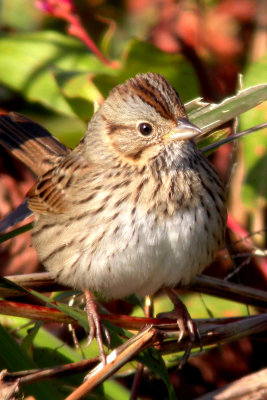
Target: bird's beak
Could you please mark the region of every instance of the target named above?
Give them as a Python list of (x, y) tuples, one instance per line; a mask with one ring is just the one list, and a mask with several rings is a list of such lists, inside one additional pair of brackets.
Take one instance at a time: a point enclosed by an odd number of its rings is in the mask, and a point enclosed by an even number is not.
[(180, 118), (179, 121), (178, 125), (170, 131), (165, 135), (164, 134), (163, 139), (182, 140), (188, 140), (195, 137), (196, 136), (201, 134), (201, 130), (193, 124), (189, 122), (186, 118)]

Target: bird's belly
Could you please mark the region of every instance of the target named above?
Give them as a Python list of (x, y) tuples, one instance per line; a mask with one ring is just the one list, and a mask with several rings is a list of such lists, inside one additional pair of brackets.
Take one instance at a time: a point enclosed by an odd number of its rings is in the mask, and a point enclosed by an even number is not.
[(90, 289), (94, 289), (106, 298), (121, 298), (134, 293), (140, 296), (152, 294), (163, 286), (173, 286), (179, 283), (186, 284), (198, 273), (202, 271), (212, 260), (222, 241), (223, 227), (218, 225), (218, 218), (210, 222), (208, 227), (206, 223), (206, 212), (199, 207), (193, 210), (180, 212), (164, 221), (157, 221), (154, 216), (137, 215), (133, 224), (129, 224), (129, 219), (117, 220), (118, 228), (117, 233), (111, 232), (102, 239), (101, 244), (96, 251), (88, 269), (88, 258), (85, 252), (79, 262), (79, 269), (85, 273), (77, 274), (77, 286), (81, 287), (86, 284)]
[[(209, 212), (213, 216), (207, 223), (207, 215), (205, 209), (198, 207), (180, 210), (176, 214), (166, 218), (157, 218), (152, 214), (146, 214), (141, 210), (137, 211), (134, 217), (127, 210), (120, 213), (112, 223), (108, 222), (105, 229), (104, 221), (89, 228), (86, 220), (83, 228), (75, 222), (65, 228), (58, 226), (52, 229), (45, 234), (41, 234), (33, 242), (38, 251), (40, 259), (56, 280), (66, 285), (80, 289), (86, 288), (96, 291), (105, 298), (121, 298), (134, 293), (140, 296), (152, 294), (163, 286), (173, 286), (179, 283), (186, 284), (198, 273), (202, 271), (211, 261), (222, 242), (223, 236), (223, 223), (215, 212), (215, 208)], [(40, 220), (36, 229), (42, 232), (42, 225), (47, 224), (45, 220)]]

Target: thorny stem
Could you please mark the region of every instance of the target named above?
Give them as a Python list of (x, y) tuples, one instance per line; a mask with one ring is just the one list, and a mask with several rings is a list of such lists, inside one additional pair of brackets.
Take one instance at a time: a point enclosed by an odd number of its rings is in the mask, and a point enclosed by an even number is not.
[(107, 364), (103, 365), (103, 363), (101, 363), (88, 374), (84, 383), (81, 385), (64, 400), (76, 400), (80, 399), (84, 396), (89, 393), (101, 383), (106, 379), (111, 376), (121, 367), (125, 364), (141, 351), (158, 340), (161, 333), (155, 328), (151, 325), (142, 329), (139, 333), (120, 346), (107, 356)]
[[(212, 288), (212, 292), (215, 296), (237, 301), (263, 308), (267, 308), (267, 296), (265, 291), (230, 282), (226, 282), (222, 279), (218, 279), (203, 275), (197, 275), (190, 285), (190, 289), (204, 293), (210, 294)], [(54, 308), (37, 305), (21, 303), (12, 301), (0, 301), (0, 314), (20, 316), (32, 319), (41, 319), (45, 321), (55, 321), (65, 323), (72, 323), (73, 319), (60, 311)], [(45, 290), (47, 293), (55, 290), (67, 290), (63, 287), (55, 287), (48, 272), (14, 276), (7, 276), (8, 280), (24, 287), (28, 289), (28, 293), (31, 293), (31, 288), (38, 289), (39, 292)], [(145, 324), (156, 323), (155, 318), (145, 318), (121, 315), (111, 315), (101, 315), (105, 320), (127, 329), (138, 329)], [(0, 297), (13, 297), (18, 294), (22, 294), (21, 289), (12, 290), (7, 286), (5, 290), (4, 284), (0, 291)], [(43, 279), (45, 285), (41, 285)]]
[[(65, 400), (76, 400), (80, 399), (86, 394), (90, 392), (106, 379), (111, 376), (121, 367), (144, 349), (152, 345), (162, 353), (165, 354), (172, 352), (176, 352), (184, 348), (185, 343), (177, 343), (177, 338), (179, 334), (177, 331), (177, 323), (175, 329), (169, 331), (165, 325), (152, 325), (144, 327), (140, 332), (112, 351), (107, 357), (107, 364), (99, 363), (87, 376), (87, 380), (69, 395)], [(209, 322), (201, 327), (201, 337), (204, 345), (215, 345), (218, 343), (225, 343), (245, 336), (252, 335), (266, 331), (266, 314), (253, 316), (239, 319), (228, 319), (225, 324), (217, 324), (215, 319), (213, 323)], [(97, 359), (92, 359), (56, 367), (49, 369), (39, 370), (21, 371), (17, 373), (5, 373), (5, 379), (10, 382), (20, 378), (20, 383), (31, 383), (57, 376), (64, 375), (84, 370), (84, 367), (88, 368), (90, 361), (93, 365)]]

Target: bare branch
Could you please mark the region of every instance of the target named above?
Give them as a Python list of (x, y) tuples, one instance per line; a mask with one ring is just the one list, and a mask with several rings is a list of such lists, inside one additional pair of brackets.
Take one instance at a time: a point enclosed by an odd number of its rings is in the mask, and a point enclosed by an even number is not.
[(196, 400), (262, 400), (267, 399), (267, 369), (248, 375), (225, 386), (215, 391), (209, 393), (197, 398)]
[(267, 295), (266, 291), (261, 290), (238, 284), (219, 279), (214, 278), (203, 275), (197, 275), (193, 280), (190, 286), (190, 290), (208, 294), (224, 298), (246, 304), (264, 308), (267, 308)]

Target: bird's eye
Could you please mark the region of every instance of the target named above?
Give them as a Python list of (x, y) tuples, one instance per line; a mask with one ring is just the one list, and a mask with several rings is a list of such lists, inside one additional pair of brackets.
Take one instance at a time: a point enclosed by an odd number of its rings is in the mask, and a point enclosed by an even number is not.
[(138, 130), (141, 134), (141, 135), (145, 136), (149, 136), (152, 133), (153, 129), (152, 125), (146, 122), (145, 122), (138, 123), (138, 127), (137, 125)]

